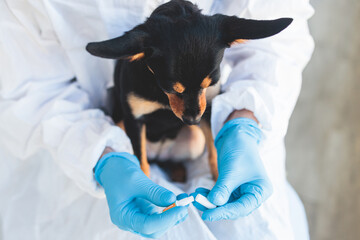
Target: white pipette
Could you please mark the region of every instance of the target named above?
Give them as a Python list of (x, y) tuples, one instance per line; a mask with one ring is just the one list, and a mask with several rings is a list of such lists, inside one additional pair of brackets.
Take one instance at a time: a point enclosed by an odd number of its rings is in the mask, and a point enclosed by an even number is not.
[(164, 212), (174, 207), (179, 206), (185, 206), (195, 201), (196, 202), (209, 209), (213, 209), (217, 207), (217, 206), (211, 203), (207, 198), (200, 194), (197, 194), (197, 195), (195, 198), (192, 196), (179, 200), (178, 200), (174, 203), (163, 209), (163, 213)]

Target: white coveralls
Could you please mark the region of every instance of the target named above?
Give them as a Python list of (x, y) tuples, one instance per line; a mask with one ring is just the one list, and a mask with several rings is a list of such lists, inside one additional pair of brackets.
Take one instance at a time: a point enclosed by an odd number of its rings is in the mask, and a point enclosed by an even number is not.
[[(53, 240), (60, 239), (142, 239), (137, 235), (117, 229), (111, 222), (103, 190), (96, 182), (93, 175), (93, 169), (105, 147), (108, 146), (119, 152), (132, 152), (130, 141), (122, 130), (114, 125), (110, 118), (100, 109), (106, 105), (106, 89), (113, 84), (114, 61), (94, 57), (85, 51), (87, 42), (103, 40), (118, 36), (145, 20), (156, 7), (166, 1), (157, 0), (1, 0), (0, 5), (0, 192), (0, 239), (8, 240), (27, 239)], [(313, 51), (313, 41), (308, 31), (307, 20), (314, 12), (307, 0), (194, 0), (205, 14), (220, 13), (254, 19), (273, 19), (283, 17), (291, 17), (295, 19), (288, 29), (273, 37), (250, 42), (227, 49), (223, 62), (222, 89), (226, 92), (213, 99), (212, 122), (214, 136), (219, 131), (225, 119), (233, 110), (246, 108), (253, 111), (262, 126), (265, 136), (259, 150), (274, 187), (274, 193), (260, 208), (247, 217), (233, 221), (203, 222), (198, 211), (191, 205), (188, 219), (165, 234), (162, 239), (285, 239), (308, 239), (305, 214), (301, 203), (286, 180), (284, 139), (289, 121), (301, 87), (301, 74)], [(152, 180), (178, 194), (184, 191), (190, 193), (198, 187), (212, 188), (213, 183), (201, 164), (208, 165), (200, 160), (190, 163), (189, 183), (183, 185), (170, 183), (158, 168), (152, 167)]]

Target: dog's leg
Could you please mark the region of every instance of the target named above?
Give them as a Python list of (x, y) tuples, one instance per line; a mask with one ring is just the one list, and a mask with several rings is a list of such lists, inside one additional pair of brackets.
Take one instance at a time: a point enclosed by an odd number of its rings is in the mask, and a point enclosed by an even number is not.
[(140, 158), (141, 168), (145, 174), (149, 177), (150, 177), (150, 166), (148, 162), (146, 150), (146, 125), (144, 124), (143, 123), (141, 127), (140, 138), (140, 150), (141, 154)]
[(212, 134), (209, 122), (205, 120), (203, 120), (200, 122), (200, 126), (203, 132), (204, 132), (206, 145), (207, 147), (209, 164), (211, 172), (212, 175), (214, 180), (216, 181), (218, 177), (217, 157), (217, 152), (214, 144), (214, 140)]
[(134, 153), (138, 158), (140, 161), (141, 168), (145, 174), (149, 177), (150, 177), (150, 168), (149, 164), (147, 160), (146, 149), (146, 130), (145, 126), (146, 125), (141, 122), (134, 119), (129, 119), (125, 118), (124, 121), (126, 132), (130, 139), (133, 147)]
[[(149, 177), (150, 175), (150, 167), (148, 163), (146, 151), (146, 132), (145, 125), (144, 123), (142, 129), (141, 127), (140, 138), (141, 151), (140, 157), (138, 154), (137, 156), (140, 160), (141, 168), (145, 174)], [(125, 131), (124, 121), (121, 121), (116, 125)]]
[(124, 121), (122, 120), (116, 124), (117, 126), (121, 128), (121, 129), (125, 131), (125, 128)]

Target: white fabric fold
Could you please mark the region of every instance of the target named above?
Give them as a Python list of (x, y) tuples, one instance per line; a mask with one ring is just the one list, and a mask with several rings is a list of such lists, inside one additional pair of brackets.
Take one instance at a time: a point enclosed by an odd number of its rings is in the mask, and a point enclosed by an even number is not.
[[(1, 194), (0, 203), (0, 225), (2, 237), (7, 240), (20, 239), (74, 239), (141, 239), (136, 235), (118, 230), (110, 222), (105, 200), (92, 197), (103, 197), (104, 193), (93, 177), (93, 169), (106, 145), (120, 152), (132, 152), (130, 141), (123, 131), (117, 127), (101, 109), (105, 107), (107, 87), (112, 86), (114, 61), (93, 57), (84, 50), (87, 43), (117, 36), (145, 20), (151, 10), (166, 0), (133, 1), (117, 0), (110, 1), (92, 0), (64, 1), (52, 0), (26, 1), (0, 0), (0, 188)], [(219, 239), (223, 236), (240, 236), (244, 239), (293, 239), (286, 189), (285, 154), (282, 146), (289, 118), (294, 107), (301, 87), (301, 72), (311, 56), (313, 44), (306, 22), (313, 12), (307, 0), (274, 0), (270, 1), (256, 0), (227, 0), (221, 1), (195, 0), (199, 7), (204, 9), (203, 13), (208, 14), (222, 13), (246, 18), (267, 19), (292, 16), (295, 20), (291, 26), (277, 36), (236, 46), (226, 51), (223, 65), (232, 69), (222, 84), (223, 93), (213, 100), (212, 128), (215, 136), (232, 110), (245, 108), (252, 111), (263, 126), (263, 131), (267, 137), (261, 150), (261, 155), (274, 185), (274, 196), (267, 201), (261, 209), (250, 216), (235, 222), (216, 224), (205, 224), (193, 208), (188, 220), (169, 232), (163, 239), (175, 239), (179, 236), (198, 236), (204, 239)], [(193, 162), (198, 165), (189, 172), (193, 180), (181, 189), (191, 192), (210, 180), (202, 175), (205, 163)], [(156, 169), (152, 178), (170, 189), (177, 189), (174, 184), (166, 181)]]

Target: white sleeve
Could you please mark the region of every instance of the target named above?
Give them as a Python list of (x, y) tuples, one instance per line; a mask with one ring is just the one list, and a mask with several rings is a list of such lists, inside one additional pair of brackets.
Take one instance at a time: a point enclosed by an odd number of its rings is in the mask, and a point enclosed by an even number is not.
[(248, 1), (244, 0), (241, 5), (235, 1), (219, 7), (221, 12), (230, 15), (236, 15), (240, 17), (254, 19), (274, 19), (284, 17), (290, 17), (294, 19), (293, 23), (281, 33), (270, 38), (250, 41), (244, 44), (239, 44), (227, 50), (224, 57), (224, 62), (233, 68), (222, 87), (223, 93), (214, 99), (212, 105), (212, 129), (215, 137), (229, 115), (234, 110), (248, 109), (252, 111), (262, 126), (264, 132), (270, 133), (282, 137), (286, 134), (289, 119), (294, 107), (301, 88), (302, 72), (310, 58), (314, 47), (313, 40), (309, 33), (307, 21), (313, 14), (313, 10), (307, 0), (276, 0), (268, 1), (254, 0)]
[[(28, 18), (22, 20), (1, 1), (0, 6), (0, 111), (0, 138), (1, 146), (6, 148), (17, 157), (24, 159), (41, 149), (49, 151), (58, 165), (79, 187), (93, 195), (99, 197), (104, 196), (103, 190), (96, 182), (93, 175), (93, 169), (105, 147), (108, 146), (119, 152), (132, 152), (132, 148), (129, 140), (124, 132), (113, 124), (112, 120), (101, 111), (93, 106), (88, 93), (80, 87), (76, 80), (68, 56), (59, 42), (50, 22), (44, 14), (35, 15), (33, 11), (28, 11)], [(98, 91), (107, 91), (104, 89)]]

